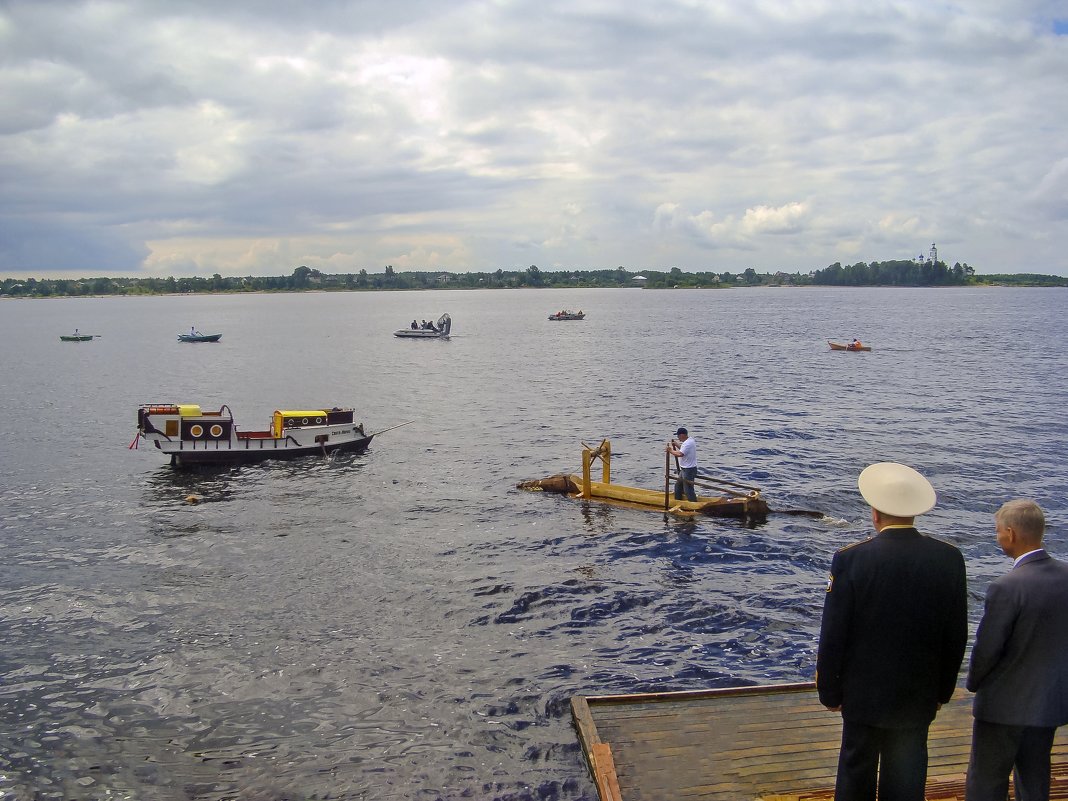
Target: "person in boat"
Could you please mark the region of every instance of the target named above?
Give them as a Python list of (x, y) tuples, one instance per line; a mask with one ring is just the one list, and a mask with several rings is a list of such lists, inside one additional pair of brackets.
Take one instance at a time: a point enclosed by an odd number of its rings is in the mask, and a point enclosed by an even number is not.
[(677, 480), (674, 491), (674, 498), (681, 501), (684, 492), (687, 500), (696, 502), (696, 494), (694, 481), (697, 476), (697, 465), (696, 442), (689, 436), (686, 428), (680, 426), (676, 433), (677, 439), (673, 438), (666, 447), (666, 452), (676, 457), (679, 461), (680, 476)]
[(849, 343), (847, 347), (854, 350), (858, 350), (862, 347), (862, 343), (858, 339), (854, 338), (851, 343)]
[(412, 330), (418, 330), (418, 326), (417, 322), (414, 318), (410, 326)]
[(919, 532), (913, 520), (935, 506), (936, 492), (924, 476), (906, 465), (885, 461), (868, 466), (859, 476), (858, 489), (870, 507), (875, 536), (847, 546), (834, 553), (826, 590), (817, 656), (816, 683), (820, 703), (843, 717), (835, 796), (840, 799), (876, 799), (895, 799), (899, 801), (924, 801), (928, 760), (927, 732), (939, 708), (953, 696), (968, 637), (968, 601), (965, 563), (959, 548)]
[(977, 631), (966, 682), (967, 689), (975, 693), (972, 749), (967, 773), (965, 798), (969, 801), (1006, 798), (1010, 775), (1015, 772), (1015, 798), (1019, 801), (1050, 798), (1051, 751), (1057, 727), (1068, 724), (1068, 563), (1052, 558), (1042, 546), (1046, 517), (1036, 502), (1019, 498), (1004, 503), (994, 515), (997, 545), (1014, 562), (1011, 570), (991, 583), (987, 590), (984, 612)]

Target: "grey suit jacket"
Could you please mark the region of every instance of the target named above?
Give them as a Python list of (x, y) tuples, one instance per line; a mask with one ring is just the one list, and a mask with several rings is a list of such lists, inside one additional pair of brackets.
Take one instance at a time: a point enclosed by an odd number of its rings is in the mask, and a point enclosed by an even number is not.
[(967, 689), (976, 693), (973, 708), (974, 717), (988, 722), (1015, 725), (1055, 727), (1068, 723), (1068, 564), (1054, 559), (1042, 550), (1029, 555), (1008, 573), (992, 582), (987, 591), (984, 614), (978, 629), (966, 683)]

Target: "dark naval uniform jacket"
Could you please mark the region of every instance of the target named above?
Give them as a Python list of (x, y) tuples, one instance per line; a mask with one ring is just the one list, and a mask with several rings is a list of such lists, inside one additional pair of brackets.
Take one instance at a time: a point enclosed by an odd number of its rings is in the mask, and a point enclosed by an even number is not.
[(950, 544), (922, 535), (913, 527), (888, 527), (872, 538), (840, 549), (833, 557), (825, 601), (817, 659), (817, 686), (820, 702), (829, 707), (841, 706), (843, 720), (880, 728), (911, 728), (928, 725), (934, 718), (939, 704), (947, 702), (953, 693), (967, 642), (967, 598), (965, 565), (961, 552)]
[(1042, 549), (1025, 556), (1007, 573), (991, 583), (986, 594), (985, 612), (978, 628), (967, 678), (967, 689), (976, 692), (972, 714), (977, 718), (991, 723), (1039, 727), (1057, 727), (1068, 724), (1068, 564), (1052, 558)]

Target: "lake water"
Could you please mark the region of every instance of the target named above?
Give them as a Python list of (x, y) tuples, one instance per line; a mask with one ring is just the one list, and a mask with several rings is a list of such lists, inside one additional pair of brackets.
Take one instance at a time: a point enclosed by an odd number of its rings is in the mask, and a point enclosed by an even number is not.
[[(697, 689), (811, 679), (827, 570), (834, 550), (869, 533), (868, 511), (855, 488), (858, 471), (876, 460), (906, 461), (928, 475), (940, 499), (920, 527), (961, 547), (967, 558), (974, 629), (986, 584), (1009, 567), (994, 542), (991, 514), (1006, 498), (1032, 496), (1048, 511), (1050, 550), (1065, 555), (1068, 339), (1064, 290), (987, 288), (943, 290), (759, 288), (719, 291), (555, 290), (120, 298), (1, 301), (0, 528), (4, 557), (0, 580), (0, 796), (6, 799), (595, 799), (569, 717), (572, 695)], [(369, 431), (415, 420), (376, 439), (367, 453), (196, 473), (174, 472), (153, 448), (129, 449), (139, 403), (229, 404), (242, 429), (265, 428), (272, 410), (352, 404)], [(775, 514), (757, 528), (711, 519), (688, 522), (516, 490), (516, 482), (580, 468), (580, 442), (612, 441), (615, 482), (662, 487), (665, 442), (680, 424), (696, 438), (702, 473), (762, 487), (773, 509), (817, 509), (824, 519)], [(455, 320), (450, 341), (397, 340), (392, 330), (446, 312)], [(825, 341), (856, 336), (875, 347), (869, 354), (830, 352)], [(177, 343), (189, 326), (225, 334), (218, 345)], [(587, 311), (583, 322), (549, 323), (546, 315), (566, 306)], [(90, 343), (60, 343), (73, 328), (102, 336)]]

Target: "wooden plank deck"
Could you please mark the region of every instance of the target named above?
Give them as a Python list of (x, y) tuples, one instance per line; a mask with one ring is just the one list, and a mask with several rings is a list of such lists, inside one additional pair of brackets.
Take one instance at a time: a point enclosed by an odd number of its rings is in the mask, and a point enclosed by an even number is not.
[[(820, 705), (813, 683), (688, 692), (584, 697), (572, 697), (571, 708), (578, 736), (601, 801), (756, 801), (832, 801), (841, 731), (841, 718)], [(962, 799), (971, 739), (971, 694), (959, 688), (950, 703), (941, 709), (930, 729), (927, 800)], [(1055, 740), (1052, 799), (1068, 799), (1068, 732), (1062, 729)]]

